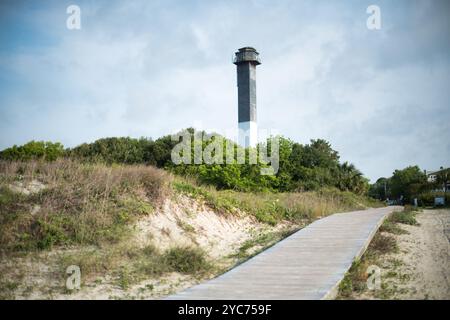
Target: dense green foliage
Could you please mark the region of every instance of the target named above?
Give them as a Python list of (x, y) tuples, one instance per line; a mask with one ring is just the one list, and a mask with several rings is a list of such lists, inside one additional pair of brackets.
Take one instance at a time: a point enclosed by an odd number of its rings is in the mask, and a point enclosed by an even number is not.
[[(329, 143), (324, 140), (311, 140), (310, 144), (303, 145), (283, 137), (278, 137), (279, 151), (279, 166), (275, 175), (261, 175), (261, 169), (269, 167), (259, 157), (259, 150), (268, 150), (268, 158), (272, 156), (272, 140), (268, 139), (265, 143), (260, 143), (256, 149), (257, 164), (250, 164), (250, 149), (245, 150), (245, 164), (239, 164), (236, 160), (232, 163), (226, 162), (226, 151), (222, 155), (224, 164), (197, 164), (187, 165), (183, 164), (175, 165), (169, 160), (164, 166), (179, 174), (196, 177), (202, 182), (214, 185), (220, 189), (230, 189), (242, 191), (294, 191), (315, 190), (325, 187), (336, 187), (343, 191), (350, 191), (360, 194), (366, 193), (368, 186), (368, 182), (354, 166), (348, 163), (340, 164), (338, 152), (332, 149)], [(236, 154), (243, 150), (231, 141), (223, 139), (223, 150), (232, 149)], [(206, 150), (210, 144), (214, 143), (214, 139), (201, 141), (201, 149)], [(194, 160), (195, 141), (193, 139), (191, 156)]]
[[(259, 144), (255, 152), (256, 162), (251, 163), (251, 149), (244, 150), (233, 142), (222, 137), (210, 136), (203, 132), (196, 131), (191, 128), (184, 131), (191, 136), (191, 164), (173, 164), (171, 154), (174, 147), (180, 141), (172, 141), (170, 134), (155, 140), (145, 138), (135, 139), (127, 137), (100, 139), (92, 143), (85, 143), (74, 148), (64, 151), (61, 144), (43, 143), (32, 142), (20, 147), (15, 146), (2, 152), (0, 158), (10, 160), (26, 160), (40, 158), (47, 160), (52, 160), (64, 155), (71, 158), (91, 162), (100, 162), (110, 164), (148, 164), (167, 169), (181, 175), (195, 177), (200, 182), (213, 185), (220, 189), (230, 189), (242, 191), (290, 191), (315, 190), (325, 187), (335, 187), (343, 191), (351, 191), (363, 195), (368, 189), (368, 180), (351, 164), (339, 162), (339, 155), (327, 141), (321, 139), (313, 140), (308, 144), (300, 144), (283, 137), (279, 137), (279, 168), (275, 175), (261, 175), (261, 169), (269, 167), (260, 158), (258, 151), (262, 148), (267, 149), (270, 157), (272, 140)], [(194, 163), (197, 147), (202, 151), (210, 150), (214, 142), (223, 147), (221, 154), (214, 150), (210, 154), (223, 161), (217, 161), (213, 164)], [(245, 163), (240, 163), (236, 156), (238, 152), (245, 152)], [(226, 150), (232, 150), (234, 154), (232, 163), (228, 162)], [(195, 140), (203, 135), (210, 137), (206, 139)]]
[(23, 161), (41, 159), (51, 161), (55, 160), (59, 157), (63, 156), (64, 152), (64, 148), (62, 144), (57, 142), (57, 143), (48, 142), (40, 141), (31, 141), (21, 146), (17, 146), (15, 145), (0, 152), (0, 159), (9, 160), (19, 160)]
[[(435, 193), (429, 192), (434, 189), (442, 187), (443, 181), (447, 181), (445, 176), (440, 177), (434, 182), (429, 182), (425, 173), (417, 166), (410, 166), (400, 170), (395, 170), (391, 178), (379, 178), (375, 183), (370, 186), (369, 195), (378, 199), (398, 199), (403, 197), (404, 203), (411, 203), (413, 198), (418, 198), (420, 204), (427, 205), (433, 205)], [(447, 170), (443, 170), (444, 173)]]
[(390, 189), (392, 196), (397, 197), (403, 196), (408, 200), (417, 195), (423, 191), (427, 184), (427, 178), (425, 173), (421, 171), (418, 166), (410, 166), (402, 170), (395, 170), (392, 177), (390, 179)]
[(375, 183), (370, 186), (369, 192), (369, 196), (380, 200), (389, 199), (403, 199), (403, 203), (412, 203), (415, 197), (418, 201), (418, 205), (425, 206), (433, 206), (435, 201), (435, 197), (444, 197), (446, 205), (450, 203), (450, 195), (447, 191), (450, 183), (450, 169), (441, 169), (440, 171), (433, 173), (437, 178), (433, 180), (428, 180), (427, 175), (417, 166), (410, 166), (400, 170), (395, 170), (391, 178), (379, 178)]
[(117, 163), (134, 164), (143, 163), (163, 167), (170, 159), (170, 154), (173, 147), (176, 143), (172, 141), (170, 136), (165, 136), (155, 141), (145, 138), (135, 139), (127, 137), (111, 138), (103, 138), (89, 144), (85, 143), (67, 151), (69, 157), (75, 158), (88, 161), (101, 162), (109, 164)]
[(68, 151), (69, 156), (74, 158), (87, 159), (110, 164), (115, 163), (135, 164), (144, 162), (145, 151), (152, 142), (151, 140), (143, 139), (134, 139), (126, 137), (121, 137), (119, 138), (106, 138), (100, 139), (91, 144), (84, 143)]

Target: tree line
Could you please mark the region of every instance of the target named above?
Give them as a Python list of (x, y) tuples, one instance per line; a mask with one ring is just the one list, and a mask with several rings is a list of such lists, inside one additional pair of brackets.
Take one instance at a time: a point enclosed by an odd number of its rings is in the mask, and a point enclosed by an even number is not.
[(409, 166), (401, 170), (395, 170), (390, 178), (380, 177), (375, 183), (370, 186), (369, 193), (370, 196), (381, 200), (392, 199), (402, 199), (404, 203), (412, 203), (414, 198), (418, 199), (421, 205), (434, 205), (434, 197), (440, 195), (446, 197), (446, 203), (450, 203), (450, 194), (448, 194), (447, 186), (450, 182), (450, 169), (442, 169), (436, 173), (436, 179), (429, 181), (427, 174), (417, 166)]
[[(73, 148), (64, 148), (61, 143), (34, 141), (29, 142), (21, 146), (14, 146), (0, 152), (0, 159), (25, 161), (33, 159), (40, 159), (52, 161), (60, 157), (65, 157), (87, 162), (100, 162), (108, 164), (144, 164), (157, 166), (181, 175), (192, 176), (201, 182), (214, 185), (221, 189), (231, 189), (243, 191), (299, 191), (316, 190), (323, 187), (335, 187), (344, 191), (349, 191), (359, 194), (366, 194), (369, 188), (368, 180), (363, 175), (354, 165), (346, 162), (340, 163), (339, 153), (331, 147), (330, 143), (322, 139), (311, 140), (309, 144), (301, 144), (284, 137), (279, 137), (279, 168), (275, 175), (260, 175), (260, 169), (267, 165), (259, 161), (255, 164), (251, 164), (247, 161), (243, 164), (234, 163), (220, 164), (174, 164), (171, 159), (171, 153), (173, 148), (179, 141), (172, 141), (170, 134), (157, 139), (145, 138), (115, 137), (99, 139), (91, 143), (84, 143)], [(223, 139), (224, 143), (231, 143), (234, 149), (241, 148), (229, 140)], [(196, 131), (189, 127), (188, 132), (193, 136)], [(208, 145), (208, 141), (202, 141), (202, 149)], [(247, 148), (245, 155), (248, 159), (249, 153)], [(257, 148), (261, 148), (264, 144), (260, 144)]]

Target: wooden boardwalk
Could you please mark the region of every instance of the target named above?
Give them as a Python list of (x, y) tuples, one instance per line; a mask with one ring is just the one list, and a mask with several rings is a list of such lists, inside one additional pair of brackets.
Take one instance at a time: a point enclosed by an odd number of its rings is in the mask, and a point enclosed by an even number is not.
[(232, 300), (253, 299), (331, 299), (335, 297), (339, 284), (355, 259), (361, 257), (381, 223), (392, 212), (403, 208), (392, 206), (381, 208), (335, 214), (316, 221), (235, 268), (215, 278), (169, 297), (167, 299), (193, 299), (198, 300), (215, 299), (219, 300), (226, 299)]

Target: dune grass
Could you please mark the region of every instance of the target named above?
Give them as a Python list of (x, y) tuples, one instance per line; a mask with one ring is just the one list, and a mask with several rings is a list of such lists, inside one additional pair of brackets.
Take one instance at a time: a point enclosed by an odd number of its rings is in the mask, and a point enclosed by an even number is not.
[[(170, 191), (170, 176), (163, 171), (149, 166), (107, 166), (96, 164), (84, 164), (68, 160), (60, 160), (53, 162), (0, 162), (0, 244), (3, 250), (21, 251), (49, 249), (56, 245), (95, 244), (117, 242), (128, 234), (130, 225), (140, 216), (150, 214), (160, 204)], [(30, 192), (26, 188), (36, 180), (45, 187), (35, 192)], [(18, 186), (24, 191), (20, 192), (10, 186)]]
[(303, 220), (307, 220), (311, 221), (319, 217), (326, 216), (333, 213), (364, 209), (368, 207), (377, 207), (383, 205), (379, 202), (364, 196), (359, 196), (350, 192), (343, 192), (333, 188), (323, 189), (318, 191), (304, 192), (291, 192), (283, 193), (263, 192), (259, 193), (247, 192), (241, 192), (230, 190), (217, 190), (210, 186), (197, 184), (195, 181), (177, 177), (173, 182), (173, 186), (175, 190), (201, 200), (214, 209), (224, 213), (232, 214), (238, 211), (243, 211), (253, 215), (260, 221), (269, 224), (274, 225), (283, 220), (296, 221)]
[[(151, 166), (137, 165), (107, 165), (96, 163), (84, 163), (72, 160), (60, 159), (53, 162), (34, 161), (22, 162), (0, 161), (0, 252), (4, 257), (32, 253), (40, 253), (57, 249), (57, 271), (55, 276), (64, 278), (67, 265), (78, 265), (83, 273), (83, 281), (92, 282), (98, 276), (110, 274), (119, 287), (126, 289), (144, 279), (161, 276), (171, 272), (200, 276), (217, 271), (214, 262), (210, 261), (206, 252), (197, 247), (172, 247), (163, 252), (150, 245), (142, 247), (131, 241), (135, 224), (141, 217), (152, 214), (167, 200), (181, 193), (203, 202), (217, 212), (225, 215), (246, 214), (255, 216), (257, 220), (272, 226), (287, 220), (302, 226), (320, 217), (334, 213), (376, 206), (381, 204), (349, 192), (342, 192), (336, 189), (325, 189), (320, 191), (292, 193), (263, 193), (239, 192), (231, 190), (218, 190), (211, 186), (198, 184), (195, 180), (175, 176)], [(240, 262), (288, 235), (284, 230), (260, 235), (243, 243), (236, 255)], [(0, 289), (15, 290), (13, 285), (0, 277)], [(177, 224), (187, 232), (194, 232), (192, 227), (180, 220)]]
[(416, 217), (416, 212), (413, 207), (409, 206), (405, 206), (405, 207), (404, 211), (394, 212), (388, 220), (389, 221), (394, 223), (398, 223), (412, 225), (417, 225)]
[(160, 277), (171, 272), (178, 272), (182, 274), (192, 275), (199, 277), (214, 269), (214, 265), (208, 260), (204, 251), (199, 248), (178, 246), (170, 248), (162, 252), (152, 245), (148, 245), (142, 248), (125, 243), (100, 250), (86, 248), (85, 250), (74, 252), (69, 252), (61, 256), (58, 265), (62, 266), (59, 275), (64, 275), (66, 266), (75, 265), (79, 266), (85, 282), (91, 281), (98, 276), (103, 276), (106, 272), (114, 278), (117, 285), (125, 290), (131, 286), (144, 280), (150, 278)]
[[(358, 209), (378, 205), (367, 198), (348, 192), (342, 192), (335, 189), (326, 189), (314, 192), (284, 193), (250, 193), (227, 190), (217, 190), (211, 186), (200, 185), (193, 181), (178, 177), (174, 178), (164, 171), (151, 166), (135, 165), (113, 165), (91, 164), (62, 159), (54, 162), (14, 162), (0, 161), (0, 244), (3, 250), (21, 251), (49, 249), (56, 245), (96, 244), (118, 242), (129, 234), (129, 227), (140, 216), (152, 213), (173, 191), (188, 194), (193, 197), (200, 198), (215, 210), (224, 214), (243, 212), (254, 215), (259, 221), (273, 225), (283, 220), (310, 220), (333, 213)], [(33, 191), (31, 187), (36, 181), (44, 187)]]

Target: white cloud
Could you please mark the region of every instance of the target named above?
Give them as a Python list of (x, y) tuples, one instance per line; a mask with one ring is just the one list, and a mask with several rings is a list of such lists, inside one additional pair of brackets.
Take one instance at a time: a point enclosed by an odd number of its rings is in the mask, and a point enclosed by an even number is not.
[(300, 142), (307, 142), (312, 138), (326, 138), (341, 154), (343, 159), (353, 162), (373, 179), (389, 175), (394, 169), (416, 163), (425, 169), (449, 164), (449, 93), (447, 89), (450, 72), (448, 20), (442, 12), (447, 5), (439, 2), (422, 6), (422, 2), (381, 3), (383, 28), (375, 33), (365, 28), (366, 6), (362, 3), (263, 1), (245, 2), (220, 1), (215, 3), (193, 2), (188, 6), (184, 2), (166, 3), (149, 1), (109, 2), (80, 2), (82, 13), (82, 31), (65, 30), (65, 5), (62, 1), (34, 11), (25, 7), (15, 11), (16, 24), (10, 21), (0, 27), (14, 34), (22, 23), (28, 23), (36, 34), (32, 41), (0, 49), (0, 70), (4, 76), (0, 80), (0, 148), (34, 139), (58, 140), (69, 146), (107, 136), (151, 136), (155, 138), (178, 129), (195, 125), (222, 131), (237, 125), (237, 95), (235, 68), (231, 63), (231, 56), (236, 49), (245, 45), (255, 46), (260, 52), (263, 64), (257, 70), (258, 120), (260, 127), (274, 129)]

